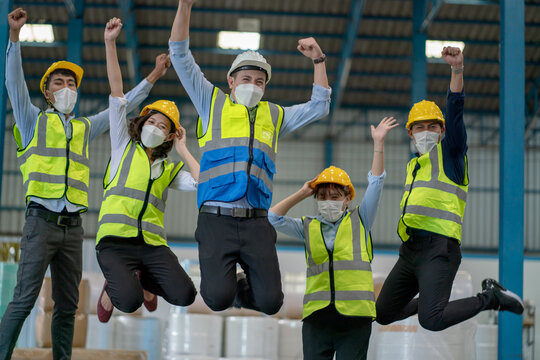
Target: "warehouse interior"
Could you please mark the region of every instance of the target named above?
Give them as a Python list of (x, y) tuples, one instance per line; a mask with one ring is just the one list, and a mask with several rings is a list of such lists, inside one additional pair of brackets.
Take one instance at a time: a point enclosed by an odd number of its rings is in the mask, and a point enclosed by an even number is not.
[[(386, 182), (372, 231), (374, 257), (372, 265), (375, 283), (382, 283), (397, 258), (401, 241), (396, 232), (406, 167), (414, 148), (404, 127), (411, 105), (425, 98), (435, 102), (444, 112), (451, 69), (439, 56), (442, 46), (457, 44), (464, 53), (465, 123), (467, 129), (469, 189), (461, 240), (462, 262), (451, 296), (455, 299), (481, 292), (480, 282), (487, 277), (496, 278), (525, 300), (523, 316), (487, 311), (470, 320), (442, 332), (424, 331), (414, 318), (404, 320), (390, 330), (373, 325), (368, 359), (540, 359), (540, 332), (535, 332), (540, 292), (535, 276), (540, 272), (540, 11), (539, 0), (299, 0), (291, 1), (197, 0), (192, 9), (189, 45), (195, 60), (211, 83), (227, 92), (227, 71), (240, 49), (223, 48), (217, 43), (222, 31), (259, 33), (259, 51), (272, 66), (272, 79), (266, 88), (264, 99), (287, 107), (310, 100), (314, 65), (296, 49), (299, 38), (314, 37), (327, 57), (326, 66), (331, 92), (330, 115), (279, 140), (272, 204), (284, 199), (331, 164), (346, 169), (358, 193), (353, 205), (361, 203), (373, 154), (370, 127), (386, 116), (394, 116), (401, 125), (387, 135), (385, 150)], [(301, 313), (306, 271), (304, 243), (278, 233), (277, 243), (285, 300), (283, 308), (274, 318), (247, 310), (230, 309), (218, 314), (209, 310), (200, 297), (188, 308), (173, 307), (160, 298), (156, 313), (141, 309), (134, 314), (113, 313), (113, 321), (105, 326), (96, 320), (96, 304), (104, 281), (94, 249), (103, 190), (103, 178), (110, 155), (110, 138), (106, 132), (90, 144), (89, 210), (84, 214), (83, 279), (80, 290), (86, 299), (75, 321), (80, 321), (77, 348), (126, 351), (126, 360), (130, 350), (144, 350), (148, 359), (301, 359)], [(50, 63), (64, 58), (85, 68), (76, 113), (94, 114), (108, 108), (109, 94), (103, 37), (104, 24), (113, 16), (122, 19), (124, 25), (117, 47), (126, 92), (152, 72), (157, 55), (168, 52), (168, 43), (179, 0), (54, 0), (32, 1), (3, 0), (1, 6), (0, 48), (8, 45), (7, 13), (21, 6), (28, 14), (27, 24), (51, 26), (53, 38), (21, 40), (23, 69), (32, 103), (41, 108), (47, 107), (38, 85)], [(3, 246), (0, 310), (4, 311), (13, 294), (18, 246), (25, 221), (25, 195), (12, 130), (14, 122), (13, 112), (3, 80), (0, 92), (0, 170), (0, 240)], [(196, 285), (199, 278), (197, 244), (194, 237), (198, 212), (195, 192), (170, 192), (165, 220), (168, 243)], [(172, 66), (153, 87), (143, 106), (158, 99), (172, 99), (179, 107), (181, 124), (186, 128), (188, 149), (200, 160), (196, 131), (198, 115)], [(20, 355), (24, 348), (50, 347), (50, 287), (45, 282), (40, 298), (24, 326), (17, 347)], [(289, 216), (316, 215), (317, 203), (309, 198), (291, 210)], [(5, 58), (0, 59), (0, 79), (5, 80)], [(433, 56), (426, 50), (439, 45)], [(44, 28), (36, 28), (35, 33), (43, 35)]]

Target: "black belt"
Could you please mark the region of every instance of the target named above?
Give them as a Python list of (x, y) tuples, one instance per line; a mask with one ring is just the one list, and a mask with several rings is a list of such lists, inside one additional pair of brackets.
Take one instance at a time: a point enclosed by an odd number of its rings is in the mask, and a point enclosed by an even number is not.
[(218, 215), (229, 216), (239, 218), (244, 218), (265, 217), (268, 215), (268, 211), (264, 209), (242, 208), (228, 208), (216, 206), (211, 206), (203, 205), (200, 210), (200, 213), (208, 213)]
[(68, 215), (64, 215), (60, 214), (47, 210), (36, 208), (28, 208), (26, 214), (28, 216), (36, 216), (41, 218), (49, 222), (54, 223), (57, 225), (62, 226), (70, 227), (71, 226), (78, 226), (82, 224), (82, 220), (79, 214)]

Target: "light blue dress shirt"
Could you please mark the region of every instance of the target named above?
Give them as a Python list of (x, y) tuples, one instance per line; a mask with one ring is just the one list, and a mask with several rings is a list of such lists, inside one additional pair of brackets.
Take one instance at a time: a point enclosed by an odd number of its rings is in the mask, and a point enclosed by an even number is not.
[[(189, 49), (189, 39), (177, 42), (169, 41), (169, 49), (171, 62), (183, 86), (195, 107), (201, 119), (203, 134), (208, 126), (211, 107), (212, 94), (214, 89), (214, 85), (208, 81), (195, 61)], [(313, 86), (311, 100), (305, 103), (300, 104), (283, 108), (284, 112), (282, 124), (279, 135), (281, 137), (298, 129), (325, 116), (329, 113), (331, 89), (325, 88), (314, 83)], [(253, 207), (248, 202), (246, 196), (234, 202), (221, 202), (207, 201), (204, 205), (213, 205), (225, 207), (234, 207), (249, 208)]]
[[(27, 146), (30, 142), (33, 136), (38, 116), (41, 110), (30, 102), (31, 100), (24, 76), (20, 46), (20, 42), (13, 42), (9, 41), (6, 52), (6, 86), (9, 98), (12, 106), (14, 118), (21, 135), (21, 139), (23, 146)], [(54, 212), (60, 212), (65, 208), (70, 212), (76, 212), (85, 208), (71, 203), (64, 196), (60, 199), (44, 199), (33, 197), (29, 200), (39, 204)], [(109, 110), (107, 109), (99, 113), (88, 117), (91, 124), (91, 129), (89, 135), (90, 142), (99, 135), (109, 129)], [(130, 100), (129, 112), (135, 109), (148, 95), (152, 87), (151, 83), (144, 79), (136, 87), (126, 94), (126, 98)], [(73, 116), (66, 118), (61, 114), (60, 116), (64, 122), (66, 129)], [(47, 109), (46, 112), (53, 112), (55, 109)]]
[[(372, 175), (370, 170), (368, 174), (368, 185), (365, 193), (359, 208), (359, 212), (366, 231), (366, 239), (374, 222), (378, 208), (386, 174), (385, 172), (379, 176)], [(299, 239), (304, 241), (305, 237), (302, 219), (285, 216), (281, 216), (269, 211), (268, 218), (269, 222), (273, 225), (276, 230), (285, 234)], [(322, 231), (325, 243), (328, 250), (333, 251), (336, 234), (341, 222), (347, 213), (346, 211), (341, 218), (336, 223), (331, 223), (318, 214), (315, 218), (322, 223)]]

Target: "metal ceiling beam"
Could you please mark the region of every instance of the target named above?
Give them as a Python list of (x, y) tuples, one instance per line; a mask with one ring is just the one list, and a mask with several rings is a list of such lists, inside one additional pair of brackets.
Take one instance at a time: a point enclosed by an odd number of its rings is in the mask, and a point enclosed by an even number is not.
[(425, 17), (420, 27), (420, 32), (426, 32), (426, 31), (430, 24), (436, 16), (438, 12), (442, 6), (445, 2), (444, 0), (431, 0), (431, 8), (430, 10)]
[(126, 49), (127, 53), (128, 73), (132, 87), (136, 86), (142, 79), (139, 52), (139, 43), (137, 33), (137, 28), (135, 16), (135, 5), (133, 0), (117, 0), (122, 11), (127, 47)]
[[(340, 106), (343, 92), (347, 84), (351, 66), (354, 50), (354, 46), (358, 29), (362, 16), (365, 0), (355, 0), (351, 2), (351, 8), (350, 17), (348, 21), (346, 33), (344, 35), (342, 44), (340, 57), (337, 69), (337, 74), (332, 91), (329, 116), (328, 119), (328, 134), (331, 138), (333, 135), (333, 121), (335, 112)], [(327, 166), (330, 166), (329, 161), (332, 161), (327, 159)]]
[[(1, 209), (2, 179), (3, 170), (4, 145), (6, 122), (7, 96), (7, 91), (4, 85), (5, 84), (6, 56), (0, 56), (0, 79), (1, 83), (0, 90), (0, 153), (2, 154), (0, 157), (0, 211)], [(4, 0), (0, 2), (0, 18), (3, 19), (0, 26), (0, 49), (6, 49), (7, 47), (9, 36), (9, 26), (6, 20), (12, 8), (13, 0)]]
[(427, 10), (427, 0), (414, 0), (413, 7), (413, 52), (412, 67), (411, 71), (412, 75), (411, 100), (412, 104), (411, 105), (424, 99), (427, 97), (427, 62), (425, 50), (427, 34), (421, 30)]
[[(525, 20), (524, 1), (506, 0), (501, 0), (500, 7), (500, 16), (501, 20), (500, 31), (501, 44), (500, 89), (500, 162), (499, 227), (499, 278), (502, 284), (508, 284), (517, 295), (523, 297), (524, 247), (524, 154), (525, 150), (524, 137), (525, 113)], [(509, 312), (499, 312), (498, 339), (498, 360), (522, 358), (523, 354), (523, 317)]]
[[(66, 6), (70, 15), (68, 23), (67, 59), (69, 61), (82, 66), (83, 29), (83, 17), (85, 4), (84, 0), (64, 0)], [(74, 113), (78, 115), (78, 101), (74, 109)], [(79, 88), (79, 95), (81, 90)]]

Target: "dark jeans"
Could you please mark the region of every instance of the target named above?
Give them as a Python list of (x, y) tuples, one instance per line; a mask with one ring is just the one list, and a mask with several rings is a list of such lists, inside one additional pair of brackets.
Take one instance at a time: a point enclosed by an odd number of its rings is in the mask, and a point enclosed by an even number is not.
[[(275, 230), (266, 217), (244, 218), (235, 218), (228, 216), (200, 213), (195, 236), (199, 246), (199, 256), (201, 276), (201, 295), (208, 306), (215, 311), (225, 310), (232, 305), (236, 296), (241, 306), (263, 312), (270, 315), (278, 312), (283, 302), (283, 295), (281, 285), (281, 277), (275, 244), (276, 240), (276, 234)], [(241, 265), (246, 275), (249, 286), (244, 289), (240, 289), (237, 297), (237, 285), (236, 268), (237, 262)]]
[(361, 317), (345, 316), (339, 313), (333, 304), (326, 307), (313, 313), (304, 320), (302, 330), (303, 352), (305, 360), (331, 360), (336, 354), (336, 360), (362, 360), (367, 359), (367, 354), (372, 325), (372, 319), (368, 317)]
[(71, 359), (74, 328), (74, 317), (77, 309), (79, 296), (78, 289), (82, 272), (82, 252), (83, 230), (81, 225), (67, 227), (50, 222), (40, 217), (27, 215), (20, 246), (21, 253), (14, 296), (7, 308), (0, 325), (0, 359), (10, 359), (17, 340), (24, 322), (31, 311), (39, 294), (47, 267), (50, 265), (52, 281), (52, 294), (54, 305), (51, 329), (53, 359)]
[[(166, 246), (153, 246), (146, 244), (142, 238), (123, 239), (109, 237), (100, 241), (96, 248), (97, 258), (101, 269), (107, 281), (106, 291), (115, 307), (123, 312), (130, 313), (136, 311), (142, 304), (144, 299), (143, 290), (144, 289), (162, 297), (168, 302), (174, 305), (183, 306), (190, 305), (194, 300), (197, 292), (191, 280), (179, 263), (177, 256)], [(140, 280), (135, 273), (140, 270)]]
[[(445, 236), (428, 233), (428, 236), (414, 236), (400, 246), (399, 258), (384, 283), (376, 303), (377, 317), (377, 322), (384, 325), (418, 314), (420, 324), (426, 329), (433, 331), (440, 331), (470, 318), (487, 308), (487, 297), (479, 295), (449, 302), (453, 281), (461, 261), (461, 254), (458, 242)], [(418, 299), (412, 299), (418, 294)]]

